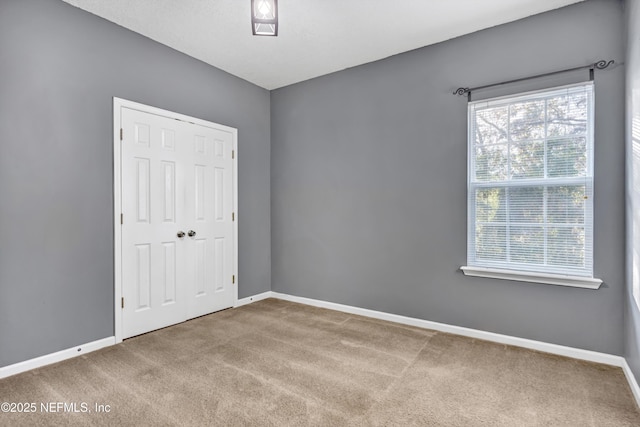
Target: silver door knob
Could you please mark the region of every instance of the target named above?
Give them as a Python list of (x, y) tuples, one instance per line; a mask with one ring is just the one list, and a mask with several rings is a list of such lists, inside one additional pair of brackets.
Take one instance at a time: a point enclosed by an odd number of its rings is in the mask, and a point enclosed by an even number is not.
[(179, 238), (183, 238), (185, 235), (186, 234), (182, 231), (180, 231), (177, 233), (177, 237)]
[(192, 237), (196, 235), (196, 232), (192, 230), (189, 230), (188, 235), (190, 237)]

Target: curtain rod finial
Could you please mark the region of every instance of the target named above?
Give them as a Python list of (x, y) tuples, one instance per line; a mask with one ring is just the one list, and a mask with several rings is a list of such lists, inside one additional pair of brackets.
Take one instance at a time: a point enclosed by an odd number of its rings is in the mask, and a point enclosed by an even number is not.
[(599, 60), (593, 64), (594, 67), (601, 70), (604, 69), (605, 69), (611, 65), (614, 64), (614, 60), (611, 60), (607, 62), (606, 60)]
[(459, 88), (452, 93), (455, 95), (464, 95), (469, 92), (470, 92), (470, 89), (468, 88), (461, 87)]

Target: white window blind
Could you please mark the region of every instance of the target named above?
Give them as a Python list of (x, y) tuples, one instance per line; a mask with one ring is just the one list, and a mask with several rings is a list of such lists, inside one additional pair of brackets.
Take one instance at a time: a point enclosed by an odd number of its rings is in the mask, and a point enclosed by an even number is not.
[(469, 133), (468, 198), (468, 266), (593, 277), (593, 86), (590, 82), (515, 96), (470, 102), (468, 108)]

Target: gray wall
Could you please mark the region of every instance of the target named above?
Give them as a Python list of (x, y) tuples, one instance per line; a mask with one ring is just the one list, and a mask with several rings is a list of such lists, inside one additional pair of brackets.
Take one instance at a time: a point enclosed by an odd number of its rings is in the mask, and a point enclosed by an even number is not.
[(640, 287), (640, 25), (640, 0), (627, 0), (625, 6), (627, 21), (627, 52), (626, 63), (627, 85), (626, 90), (627, 112), (627, 258), (627, 288), (625, 296), (625, 358), (640, 383), (640, 312), (633, 295), (633, 286)]
[[(466, 100), (450, 93), (460, 85), (472, 86), (586, 64), (599, 59), (624, 60), (622, 4), (618, 1), (592, 0), (582, 3), (273, 91), (271, 95), (272, 289), (276, 291), (569, 346), (616, 354), (623, 353), (624, 233), (624, 67), (619, 66), (596, 74), (595, 222), (595, 275), (606, 282), (599, 291), (466, 277), (457, 269), (466, 262)], [(546, 86), (567, 82), (547, 79)]]
[(0, 367), (113, 335), (113, 285), (112, 96), (116, 96), (239, 128), (239, 297), (243, 297), (270, 290), (270, 92), (57, 0), (0, 0)]

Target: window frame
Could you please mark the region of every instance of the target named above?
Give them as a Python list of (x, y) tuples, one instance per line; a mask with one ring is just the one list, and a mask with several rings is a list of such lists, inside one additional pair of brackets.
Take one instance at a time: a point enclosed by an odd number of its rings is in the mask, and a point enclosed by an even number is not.
[[(460, 268), (468, 276), (484, 277), (596, 289), (600, 287), (602, 280), (593, 278), (593, 238), (594, 232), (593, 223), (594, 147), (594, 121), (595, 91), (593, 82), (589, 81), (539, 90), (469, 102), (467, 106), (467, 265)], [(554, 92), (569, 91), (575, 88), (587, 88), (590, 92), (590, 102), (587, 108), (586, 151), (586, 175), (577, 177), (542, 178), (514, 180), (509, 176), (501, 181), (480, 181), (475, 179), (476, 172), (475, 137), (476, 128), (473, 121), (479, 105), (486, 107), (508, 106), (520, 102), (538, 99), (548, 99)], [(584, 185), (586, 194), (584, 222), (585, 236), (585, 256), (591, 256), (585, 263), (585, 268), (574, 268), (567, 266), (551, 266), (547, 264), (531, 264), (502, 261), (477, 260), (475, 256), (476, 236), (476, 188), (503, 188), (542, 187), (546, 193), (548, 187), (564, 185)], [(544, 158), (546, 171), (546, 145), (549, 138), (546, 132), (548, 118), (545, 112)], [(509, 137), (506, 142), (508, 151), (514, 142)], [(505, 224), (507, 229), (512, 222), (506, 215)], [(508, 251), (509, 236), (507, 232), (505, 245)], [(545, 221), (541, 224), (547, 229), (549, 223)], [(545, 239), (545, 253), (548, 245)], [(546, 207), (543, 212), (546, 218)]]

